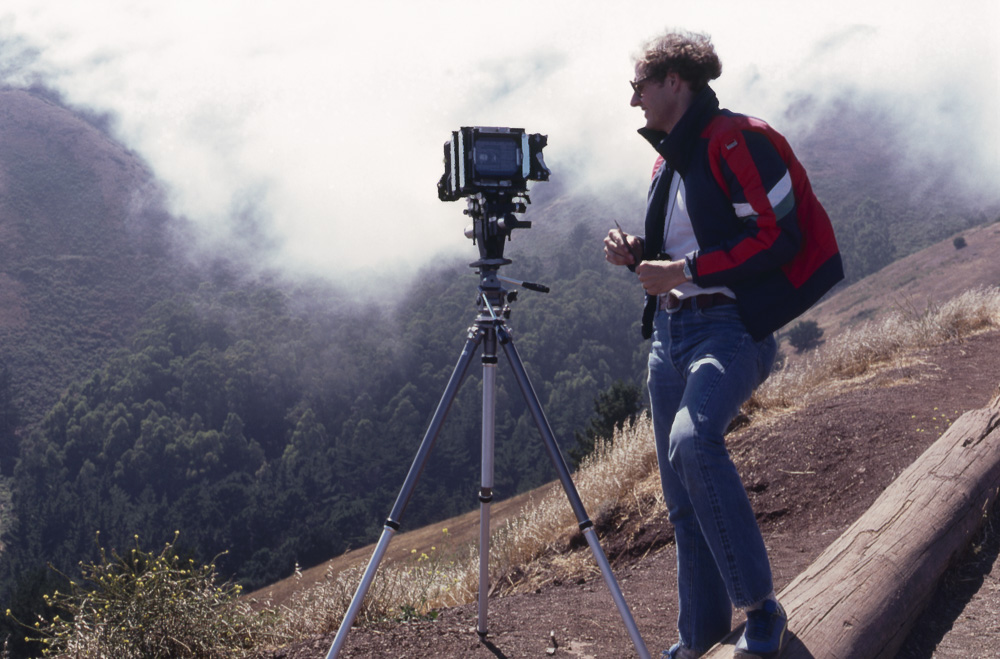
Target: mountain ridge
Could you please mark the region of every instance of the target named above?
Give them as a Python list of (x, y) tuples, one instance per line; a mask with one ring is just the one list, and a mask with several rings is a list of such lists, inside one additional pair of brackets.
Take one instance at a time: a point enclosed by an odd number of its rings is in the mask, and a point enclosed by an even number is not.
[(137, 157), (79, 116), (34, 92), (4, 88), (0, 92), (0, 290), (0, 358), (10, 373), (28, 424), (36, 422), (61, 389), (99, 365), (114, 350), (125, 345), (138, 318), (155, 299), (171, 295), (184, 278), (174, 255), (168, 254), (166, 227), (168, 219), (155, 178)]

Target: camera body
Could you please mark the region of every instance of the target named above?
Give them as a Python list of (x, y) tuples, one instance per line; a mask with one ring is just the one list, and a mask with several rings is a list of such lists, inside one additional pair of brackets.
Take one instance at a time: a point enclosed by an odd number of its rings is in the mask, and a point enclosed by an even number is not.
[(444, 144), (444, 157), (445, 171), (438, 183), (438, 198), (443, 201), (454, 201), (460, 198), (479, 194), (498, 195), (512, 197), (526, 192), (528, 180), (547, 181), (550, 173), (543, 161), (542, 150), (547, 142), (547, 136), (538, 134), (527, 134), (524, 129), (500, 127), (464, 127), (452, 133), (452, 139)]

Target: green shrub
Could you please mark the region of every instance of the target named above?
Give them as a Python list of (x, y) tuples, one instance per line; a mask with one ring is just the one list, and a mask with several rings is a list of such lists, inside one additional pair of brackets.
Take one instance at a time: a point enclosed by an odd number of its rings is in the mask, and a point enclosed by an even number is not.
[(276, 617), (272, 611), (255, 612), (237, 599), (241, 589), (238, 585), (216, 583), (215, 563), (198, 566), (194, 561), (180, 558), (175, 548), (176, 536), (157, 554), (144, 551), (138, 545), (124, 556), (101, 548), (99, 563), (81, 564), (82, 584), (69, 579), (69, 591), (45, 596), (46, 604), (54, 611), (50, 619), (42, 617), (31, 627), (38, 635), (28, 640), (42, 643), (44, 656), (111, 657), (123, 659), (210, 659), (239, 656), (273, 639), (268, 636)]

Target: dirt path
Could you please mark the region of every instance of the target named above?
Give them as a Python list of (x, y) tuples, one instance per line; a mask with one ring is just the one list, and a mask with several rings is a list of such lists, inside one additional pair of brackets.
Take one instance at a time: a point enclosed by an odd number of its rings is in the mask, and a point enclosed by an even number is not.
[[(963, 412), (985, 406), (997, 392), (1000, 381), (1000, 333), (994, 332), (919, 353), (909, 365), (882, 372), (867, 387), (838, 394), (771, 422), (752, 425), (730, 437), (730, 447), (750, 494), (769, 548), (778, 590), (789, 582), (874, 501), (876, 497)], [(609, 658), (637, 656), (602, 580), (598, 577), (575, 583), (552, 584), (535, 592), (494, 599), (490, 602), (490, 634), (483, 644), (475, 633), (475, 605), (444, 610), (436, 621), (402, 624), (387, 631), (353, 629), (340, 657), (488, 658), (495, 657), (582, 657)], [(996, 559), (1000, 545), (1000, 522), (993, 521), (991, 531), (977, 542), (978, 551), (946, 576), (931, 612), (922, 619), (900, 657), (998, 657), (1000, 645), (1000, 568)], [(673, 544), (661, 542), (672, 535), (662, 511), (643, 520), (643, 537), (660, 537), (660, 544), (641, 559), (628, 558), (636, 553), (607, 550), (644, 639), (653, 657), (674, 642), (676, 610)], [(333, 638), (330, 634), (266, 655), (266, 659), (298, 659), (324, 657)], [(605, 548), (619, 546), (612, 537), (604, 539)]]

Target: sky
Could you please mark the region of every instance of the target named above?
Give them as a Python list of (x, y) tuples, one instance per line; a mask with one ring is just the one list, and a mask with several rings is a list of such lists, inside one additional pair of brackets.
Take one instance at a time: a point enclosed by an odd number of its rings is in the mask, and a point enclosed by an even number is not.
[(1000, 176), (1000, 47), (1000, 3), (995, 0), (818, 3), (780, 0), (671, 1), (509, 0), (504, 2), (376, 0), (352, 3), (299, 0), (5, 0), (0, 10), (0, 79), (15, 87), (40, 82), (60, 92), (68, 104), (112, 116), (113, 136), (142, 157), (165, 187), (172, 212), (194, 223), (203, 247), (221, 249), (245, 243), (247, 219), (256, 227), (253, 239), (267, 245), (257, 262), (292, 274), (317, 275), (344, 283), (397, 276), (443, 255), (478, 254), (465, 236), (464, 202), (439, 202), (435, 185), (442, 172), (442, 144), (461, 126), (511, 126), (549, 135), (544, 157), (554, 176), (570, 194), (621, 192), (643, 198), (653, 154), (634, 130), (642, 125), (642, 112), (629, 106), (634, 55), (645, 41), (671, 26), (710, 33), (723, 62), (723, 76), (713, 85), (726, 107), (764, 118), (778, 117), (799, 94), (808, 93), (825, 102), (846, 98), (876, 99), (890, 106), (908, 138), (907, 157), (931, 157), (943, 167), (966, 169), (969, 184), (995, 190)]

